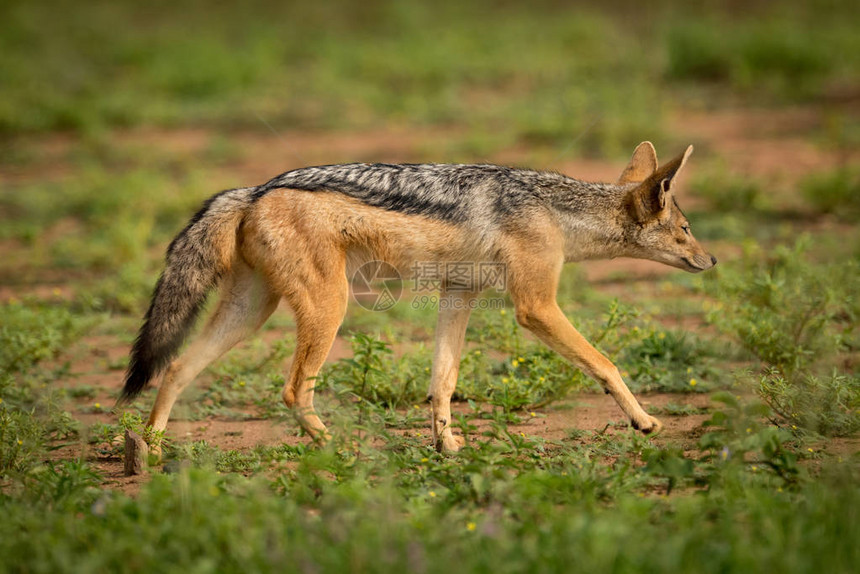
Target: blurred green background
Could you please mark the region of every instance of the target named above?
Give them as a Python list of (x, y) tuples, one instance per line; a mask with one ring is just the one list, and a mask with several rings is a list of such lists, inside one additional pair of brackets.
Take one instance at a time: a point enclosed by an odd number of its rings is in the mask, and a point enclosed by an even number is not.
[(3, 79), (0, 130), (7, 135), (61, 130), (84, 134), (132, 126), (258, 128), (260, 116), (279, 129), (358, 129), (395, 124), (458, 126), (497, 149), (519, 143), (563, 146), (592, 126), (574, 149), (580, 153), (603, 155), (630, 149), (644, 135), (660, 131), (662, 112), (680, 104), (708, 105), (738, 101), (755, 104), (818, 102), (855, 95), (860, 64), (856, 1), (784, 2), (639, 2), (612, 0), (601, 2), (452, 2), (191, 2), (9, 2), (0, 8), (0, 71)]

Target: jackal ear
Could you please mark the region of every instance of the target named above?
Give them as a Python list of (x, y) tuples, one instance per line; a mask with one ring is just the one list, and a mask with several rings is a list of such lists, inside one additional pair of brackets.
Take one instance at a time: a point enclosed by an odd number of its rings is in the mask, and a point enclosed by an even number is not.
[(658, 215), (667, 207), (672, 191), (674, 179), (684, 166), (693, 149), (692, 144), (685, 151), (656, 170), (639, 185), (630, 192), (627, 203), (630, 210), (638, 221), (644, 221)]
[(642, 182), (657, 170), (658, 164), (656, 152), (652, 143), (648, 141), (644, 141), (637, 146), (629, 163), (622, 173), (617, 183), (619, 185)]

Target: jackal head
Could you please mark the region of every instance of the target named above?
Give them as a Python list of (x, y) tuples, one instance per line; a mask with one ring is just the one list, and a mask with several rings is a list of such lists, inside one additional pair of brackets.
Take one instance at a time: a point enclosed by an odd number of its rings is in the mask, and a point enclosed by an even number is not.
[(659, 167), (655, 150), (651, 142), (643, 142), (637, 148), (617, 184), (632, 187), (624, 198), (622, 220), (626, 242), (631, 256), (661, 262), (690, 272), (697, 273), (711, 268), (717, 263), (716, 258), (705, 251), (692, 234), (690, 223), (679, 207), (674, 195), (674, 181), (694, 149), (691, 145), (680, 155)]

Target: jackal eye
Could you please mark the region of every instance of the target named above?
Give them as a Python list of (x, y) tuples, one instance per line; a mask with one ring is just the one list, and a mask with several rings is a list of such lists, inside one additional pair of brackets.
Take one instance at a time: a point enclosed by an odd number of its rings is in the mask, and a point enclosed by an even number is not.
[(685, 233), (685, 234), (690, 235), (690, 229), (689, 225), (686, 225), (682, 226), (682, 228)]

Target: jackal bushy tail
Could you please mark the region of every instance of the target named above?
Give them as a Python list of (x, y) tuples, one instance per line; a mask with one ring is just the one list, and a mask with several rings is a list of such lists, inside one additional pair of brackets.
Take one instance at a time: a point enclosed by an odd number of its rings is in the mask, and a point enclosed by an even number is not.
[(208, 294), (231, 268), (236, 252), (237, 230), (252, 199), (250, 188), (224, 191), (208, 200), (171, 244), (167, 252), (165, 269), (156, 285), (149, 308), (132, 349), (120, 402), (126, 402), (137, 396), (147, 384), (160, 374), (175, 356), (199, 314)]

